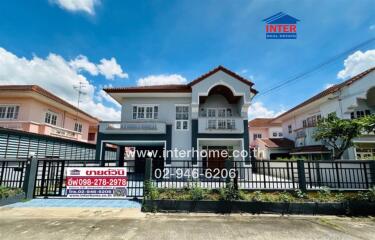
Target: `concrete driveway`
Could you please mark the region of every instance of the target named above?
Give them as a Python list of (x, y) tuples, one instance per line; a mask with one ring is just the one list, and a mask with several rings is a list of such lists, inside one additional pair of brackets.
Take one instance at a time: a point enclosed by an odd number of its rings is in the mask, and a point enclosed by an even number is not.
[(69, 208), (0, 208), (0, 240), (27, 239), (37, 240), (82, 239), (98, 239), (102, 240), (129, 239), (171, 239), (175, 240), (194, 239), (232, 239), (299, 239), (374, 239), (375, 233), (375, 218), (313, 217), (309, 216), (288, 216), (264, 215), (260, 216), (246, 215), (233, 215), (229, 216), (208, 214), (143, 214), (137, 209), (97, 209), (89, 208), (85, 209)]

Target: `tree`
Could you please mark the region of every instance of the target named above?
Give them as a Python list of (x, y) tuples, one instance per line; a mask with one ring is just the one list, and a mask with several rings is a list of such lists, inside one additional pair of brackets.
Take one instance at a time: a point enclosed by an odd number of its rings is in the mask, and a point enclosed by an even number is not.
[(360, 136), (362, 131), (369, 125), (367, 122), (355, 119), (356, 120), (344, 119), (339, 119), (335, 114), (323, 119), (318, 122), (317, 128), (313, 136), (316, 141), (323, 141), (330, 146), (333, 150), (333, 159), (340, 159), (345, 150), (353, 145), (353, 138)]
[(370, 115), (363, 117), (357, 120), (358, 122), (361, 126), (364, 132), (370, 133), (374, 133), (375, 131), (375, 115)]

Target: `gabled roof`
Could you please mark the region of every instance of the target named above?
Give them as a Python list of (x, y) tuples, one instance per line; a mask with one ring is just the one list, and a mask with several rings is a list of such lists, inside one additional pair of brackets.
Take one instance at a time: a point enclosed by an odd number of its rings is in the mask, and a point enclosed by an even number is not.
[(220, 65), (219, 66), (212, 70), (202, 75), (194, 80), (187, 85), (192, 86), (198, 83), (208, 77), (214, 74), (219, 71), (222, 71), (236, 79), (250, 86), (250, 87), (254, 85), (252, 82), (235, 73), (224, 67)]
[(249, 120), (248, 126), (251, 127), (268, 127), (277, 126), (281, 126), (281, 123), (275, 123), (273, 122), (274, 118), (256, 118), (250, 121)]
[(289, 15), (285, 13), (281, 12), (278, 13), (270, 17), (263, 20), (265, 22), (268, 24), (295, 24), (300, 20)]
[(250, 91), (254, 94), (256, 94), (259, 92), (251, 87), (255, 85), (250, 81), (244, 78), (222, 66), (218, 66), (218, 67), (201, 76), (189, 83), (185, 85), (182, 84), (178, 85), (171, 84), (167, 85), (140, 86), (134, 87), (128, 87), (106, 88), (102, 89), (108, 93), (151, 93), (151, 92), (155, 93), (188, 92), (192, 92), (191, 87), (196, 84), (219, 71), (222, 71), (236, 79), (244, 83), (250, 87)]
[(309, 104), (324, 97), (337, 92), (343, 88), (352, 84), (361, 79), (367, 75), (375, 70), (375, 67), (373, 67), (341, 83), (335, 85), (317, 94), (305, 101), (289, 110), (282, 114), (276, 117), (275, 120), (280, 118), (292, 112)]
[(50, 99), (61, 104), (74, 110), (75, 111), (77, 111), (82, 114), (87, 116), (88, 117), (94, 119), (92, 120), (100, 121), (98, 118), (94, 117), (80, 109), (71, 104), (41, 87), (37, 85), (0, 85), (0, 91), (13, 91), (22, 92), (29, 91), (34, 92)]
[(256, 140), (262, 141), (265, 145), (266, 147), (271, 148), (290, 148), (288, 149), (294, 148), (294, 143), (293, 141), (286, 138), (264, 138), (262, 139), (258, 139)]

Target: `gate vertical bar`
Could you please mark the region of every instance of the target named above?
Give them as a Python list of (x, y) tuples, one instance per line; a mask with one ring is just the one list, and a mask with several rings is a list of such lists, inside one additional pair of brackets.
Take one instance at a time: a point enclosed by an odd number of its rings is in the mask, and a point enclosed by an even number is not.
[(307, 190), (306, 187), (305, 169), (304, 164), (304, 160), (297, 160), (298, 175), (299, 187), (301, 191), (305, 191)]

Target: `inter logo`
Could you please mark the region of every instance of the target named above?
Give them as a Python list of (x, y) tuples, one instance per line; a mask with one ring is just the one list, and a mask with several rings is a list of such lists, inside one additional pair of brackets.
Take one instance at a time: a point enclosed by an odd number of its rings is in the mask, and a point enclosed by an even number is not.
[(280, 12), (270, 17), (263, 20), (266, 24), (266, 39), (296, 39), (297, 37), (297, 22), (301, 20), (299, 20), (289, 15), (282, 12)]

